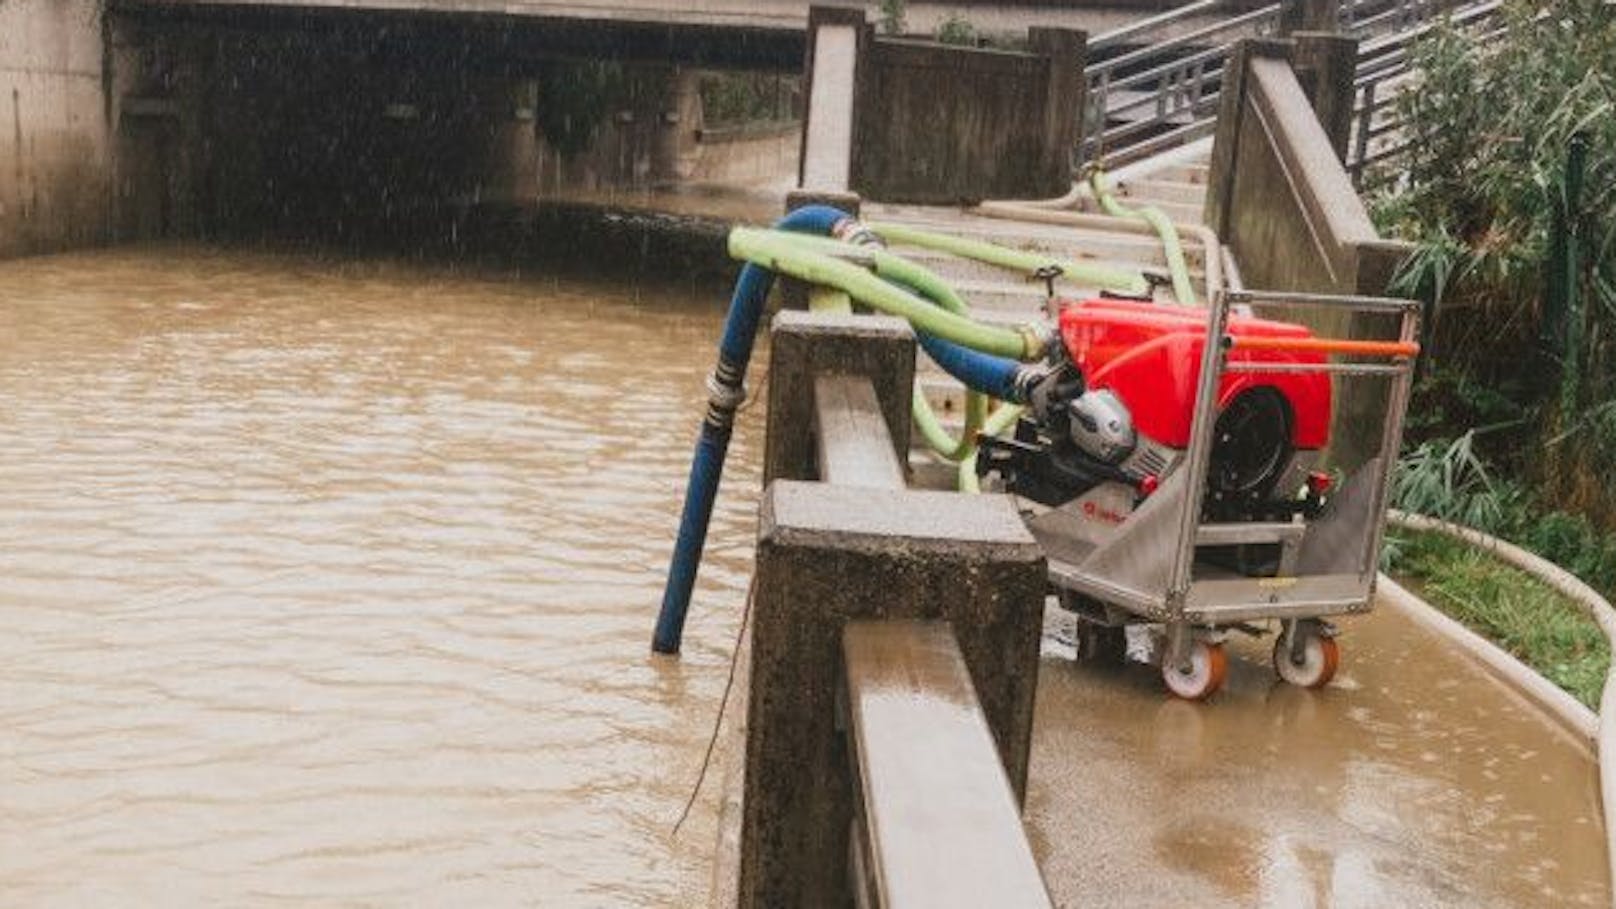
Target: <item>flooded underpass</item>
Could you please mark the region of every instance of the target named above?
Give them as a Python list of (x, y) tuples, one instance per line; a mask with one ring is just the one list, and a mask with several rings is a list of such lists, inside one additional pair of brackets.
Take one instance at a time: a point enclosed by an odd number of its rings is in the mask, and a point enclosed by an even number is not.
[(0, 904), (13, 905), (401, 904), (699, 905), (707, 893), (714, 813), (705, 801), (676, 841), (668, 834), (693, 782), (721, 689), (749, 569), (759, 433), (742, 433), (683, 660), (653, 661), (647, 647), (720, 310), (711, 296), (671, 287), (483, 277), (380, 264), (163, 249), (92, 253), (0, 263), (0, 882)]
[[(654, 660), (646, 651), (720, 320), (722, 292), (178, 247), (88, 253), (3, 263), (0, 270), (0, 875), (0, 904), (260, 904), (702, 905), (707, 895), (719, 787), (711, 780), (678, 838), (670, 832), (696, 777), (722, 691), (748, 577), (761, 443), (761, 407), (743, 412), (681, 660)], [(1153, 670), (1096, 668), (1067, 660), (1052, 628), (1041, 676), (1027, 819), (1050, 888), (1062, 905), (1532, 905), (1608, 903), (1594, 765), (1583, 747), (1437, 643), (1385, 613), (1346, 624), (1342, 677), (1317, 695), (1274, 684), (1264, 645), (1237, 645), (1228, 689), (1207, 706), (1168, 701)]]

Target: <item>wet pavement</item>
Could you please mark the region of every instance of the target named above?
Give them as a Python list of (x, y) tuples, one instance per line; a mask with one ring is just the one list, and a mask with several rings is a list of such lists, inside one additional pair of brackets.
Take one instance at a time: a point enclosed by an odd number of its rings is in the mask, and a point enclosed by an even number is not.
[(1051, 609), (1041, 672), (1027, 817), (1047, 882), (1061, 905), (1339, 907), (1609, 905), (1596, 767), (1588, 750), (1519, 696), (1390, 610), (1342, 622), (1343, 670), (1329, 688), (1315, 692), (1280, 684), (1269, 667), (1269, 641), (1232, 640), (1228, 687), (1205, 705), (1166, 698), (1157, 670), (1136, 664), (1121, 668), (1073, 663), (1060, 642), (1065, 615)]

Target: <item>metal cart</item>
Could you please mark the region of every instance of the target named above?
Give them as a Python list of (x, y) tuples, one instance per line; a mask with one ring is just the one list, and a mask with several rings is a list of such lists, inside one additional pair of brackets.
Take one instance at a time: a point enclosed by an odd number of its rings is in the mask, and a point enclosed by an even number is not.
[[(1227, 666), (1223, 643), (1229, 631), (1263, 633), (1262, 624), (1280, 623), (1273, 662), (1282, 679), (1314, 688), (1330, 681), (1340, 660), (1329, 616), (1368, 612), (1372, 607), (1391, 468), (1396, 463), (1417, 354), (1418, 302), (1403, 299), (1228, 290), (1210, 304), (1204, 348), (1187, 451), (1154, 492), (1102, 534), (1076, 510), (1093, 502), (1074, 501), (1029, 518), (1027, 525), (1047, 551), (1050, 580), (1065, 607), (1078, 613), (1078, 649), (1120, 649), (1125, 625), (1147, 623), (1163, 626), (1155, 652), (1168, 688), (1183, 698), (1203, 699), (1221, 687)], [(1344, 475), (1315, 515), (1283, 521), (1203, 522), (1203, 504), (1217, 418), (1221, 376), (1231, 371), (1331, 373), (1339, 408), (1341, 378), (1378, 379), (1387, 387), (1379, 443), (1360, 465), (1338, 465)], [(1365, 341), (1339, 338), (1263, 339), (1265, 347), (1324, 355), (1309, 363), (1230, 361), (1229, 352), (1244, 342), (1224, 332), (1232, 308), (1255, 305), (1334, 311), (1346, 315), (1348, 324), (1367, 314), (1396, 325), (1395, 340)], [(1206, 562), (1206, 548), (1254, 544), (1278, 548), (1276, 567), (1256, 576)]]

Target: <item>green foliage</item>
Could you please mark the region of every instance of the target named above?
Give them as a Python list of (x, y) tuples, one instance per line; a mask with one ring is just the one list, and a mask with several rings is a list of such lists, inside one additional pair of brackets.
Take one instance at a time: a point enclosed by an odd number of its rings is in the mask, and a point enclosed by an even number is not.
[(604, 61), (569, 61), (553, 60), (542, 64), (540, 76), (540, 94), (536, 120), (550, 146), (564, 156), (576, 155), (586, 150), (594, 140), (601, 125), (626, 95), (625, 79), (620, 64)]
[(1522, 494), (1518, 488), (1495, 480), (1475, 452), (1474, 435), (1472, 431), (1449, 443), (1438, 440), (1427, 441), (1405, 452), (1393, 474), (1391, 500), (1396, 507), (1412, 512), (1436, 517), (1488, 532), (1497, 532), (1503, 527), (1511, 510), (1521, 507)]
[[(1409, 142), (1402, 173), (1384, 175), (1371, 206), (1384, 231), (1416, 241), (1419, 250), (1399, 275), (1397, 290), (1436, 303), (1428, 332), (1427, 361), (1445, 380), (1421, 387), (1413, 412), (1426, 415), (1410, 428), (1415, 439), (1457, 436), (1470, 426), (1490, 427), (1480, 446), (1501, 469), (1531, 477), (1540, 496), (1616, 527), (1616, 389), (1616, 9), (1603, 0), (1510, 1), (1504, 9), (1501, 36), (1485, 39), (1442, 25), (1412, 49), (1410, 63), (1418, 82), (1397, 99)], [(1573, 278), (1583, 303), (1565, 315), (1546, 307), (1551, 245), (1559, 223), (1565, 225), (1580, 244), (1581, 266)], [(1565, 192), (1568, 148), (1575, 134), (1586, 138), (1589, 150), (1581, 197), (1570, 207)], [(1483, 415), (1453, 396), (1490, 387), (1514, 407), (1473, 400)], [(1544, 343), (1545, 338), (1565, 338), (1563, 347)], [(1494, 434), (1494, 422), (1514, 423)]]
[(1426, 600), (1506, 649), (1590, 707), (1597, 708), (1610, 656), (1604, 635), (1580, 607), (1540, 582), (1478, 550), (1436, 534), (1412, 534), (1399, 538), (1392, 571), (1412, 580)]
[(967, 20), (956, 14), (952, 14), (938, 26), (935, 37), (939, 43), (951, 45), (974, 46), (978, 44), (978, 33), (974, 26)]
[(709, 127), (788, 119), (794, 115), (795, 100), (799, 92), (800, 78), (772, 73), (742, 72), (709, 72), (702, 75), (700, 85), (704, 121)]
[(906, 29), (906, 0), (881, 0), (880, 7), (879, 25), (883, 34), (892, 35), (902, 35)]
[[(1586, 517), (1549, 507), (1520, 484), (1499, 478), (1477, 455), (1474, 431), (1451, 441), (1429, 440), (1405, 452), (1393, 475), (1391, 502), (1396, 508), (1440, 518), (1475, 528), (1510, 541), (1562, 567), (1609, 596), (1616, 593), (1616, 539)], [(1388, 562), (1399, 561), (1398, 545), (1392, 544)]]

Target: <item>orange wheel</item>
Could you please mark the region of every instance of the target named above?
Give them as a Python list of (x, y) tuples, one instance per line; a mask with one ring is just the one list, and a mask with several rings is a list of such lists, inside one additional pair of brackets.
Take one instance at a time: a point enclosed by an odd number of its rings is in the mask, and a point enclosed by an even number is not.
[(1276, 641), (1273, 653), (1273, 663), (1277, 673), (1285, 682), (1305, 688), (1322, 688), (1334, 678), (1339, 666), (1340, 658), (1339, 646), (1333, 638), (1315, 633), (1306, 635), (1299, 660), (1294, 656), (1286, 645), (1284, 636), (1280, 636)]
[(1164, 660), (1161, 669), (1164, 681), (1170, 691), (1178, 697), (1188, 700), (1204, 700), (1220, 689), (1227, 675), (1227, 657), (1222, 644), (1197, 640), (1191, 646), (1191, 650), (1183, 667)]

